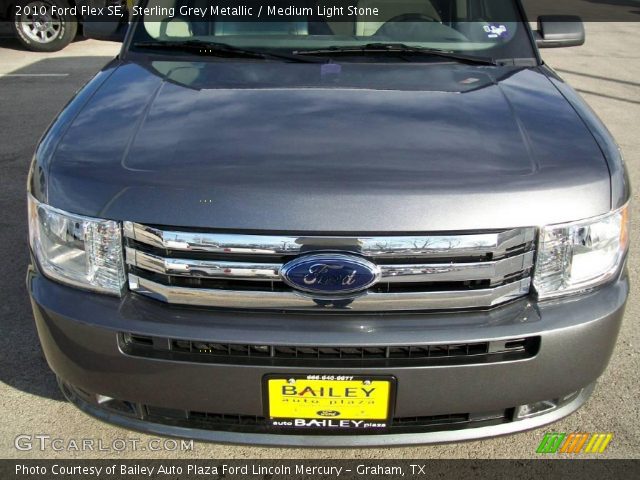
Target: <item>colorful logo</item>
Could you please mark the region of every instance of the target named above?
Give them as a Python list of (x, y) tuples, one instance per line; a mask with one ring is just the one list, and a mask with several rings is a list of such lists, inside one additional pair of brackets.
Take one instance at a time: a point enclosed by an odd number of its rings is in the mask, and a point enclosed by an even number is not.
[(591, 434), (587, 433), (546, 433), (536, 451), (539, 454), (555, 454), (559, 453), (570, 454), (577, 454), (581, 453), (594, 454), (600, 454), (604, 452), (613, 438), (613, 433), (595, 433)]

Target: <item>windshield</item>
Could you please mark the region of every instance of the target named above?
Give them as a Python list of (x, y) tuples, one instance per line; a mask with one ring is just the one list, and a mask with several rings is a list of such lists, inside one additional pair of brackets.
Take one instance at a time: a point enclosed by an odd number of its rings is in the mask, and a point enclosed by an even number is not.
[[(132, 48), (136, 49), (153, 42), (155, 48), (187, 42), (222, 44), (246, 51), (330, 55), (326, 50), (347, 49), (352, 53), (358, 48), (372, 50), (371, 46), (395, 44), (502, 60), (535, 58), (534, 50), (516, 0), (305, 0), (258, 2), (241, 2), (206, 0), (148, 0), (140, 2), (133, 12), (138, 17), (133, 37)], [(406, 51), (383, 52), (401, 57)], [(358, 58), (346, 59), (340, 61), (358, 61)]]

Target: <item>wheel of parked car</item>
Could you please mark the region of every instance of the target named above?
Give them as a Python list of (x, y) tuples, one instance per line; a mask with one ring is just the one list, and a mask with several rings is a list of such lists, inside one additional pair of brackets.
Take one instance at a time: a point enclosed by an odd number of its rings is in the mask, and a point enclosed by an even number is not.
[(65, 47), (74, 39), (78, 27), (76, 18), (69, 9), (69, 3), (65, 0), (19, 0), (14, 7), (12, 23), (16, 36), (21, 43), (29, 50), (47, 52), (58, 51)]

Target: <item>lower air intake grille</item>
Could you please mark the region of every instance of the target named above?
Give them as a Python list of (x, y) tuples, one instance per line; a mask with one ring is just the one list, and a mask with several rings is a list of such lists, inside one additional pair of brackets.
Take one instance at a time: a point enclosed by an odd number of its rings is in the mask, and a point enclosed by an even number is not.
[(347, 366), (351, 363), (372, 366), (414, 365), (476, 363), (507, 361), (529, 358), (535, 355), (539, 349), (540, 337), (534, 337), (510, 339), (506, 341), (424, 345), (386, 346), (283, 346), (222, 343), (153, 337), (122, 333), (120, 337), (121, 348), (125, 353), (134, 356), (180, 361), (208, 363), (229, 363), (259, 365), (318, 365)]
[[(143, 404), (135, 404), (114, 399), (101, 405), (104, 409), (131, 416), (141, 418), (152, 423), (187, 428), (217, 431), (225, 431), (253, 433), (288, 434), (294, 433), (310, 435), (319, 434), (327, 434), (326, 430), (318, 429), (307, 429), (303, 432), (289, 428), (271, 426), (266, 417), (262, 416), (235, 414), (226, 414), (183, 410), (157, 407)], [(357, 430), (331, 431), (331, 435), (364, 435), (385, 433), (389, 434), (404, 433), (412, 433), (470, 428), (501, 424), (512, 421), (514, 408), (477, 415), (469, 413), (460, 413), (428, 416), (410, 417), (394, 417), (389, 427), (382, 430)]]

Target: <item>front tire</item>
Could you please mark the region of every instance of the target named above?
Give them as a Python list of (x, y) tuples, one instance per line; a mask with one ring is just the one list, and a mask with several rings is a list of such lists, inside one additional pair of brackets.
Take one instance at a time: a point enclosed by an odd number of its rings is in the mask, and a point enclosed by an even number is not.
[[(69, 10), (69, 5), (66, 0), (19, 0), (13, 11), (12, 25), (15, 35), (22, 45), (29, 50), (43, 52), (51, 52), (60, 50), (67, 46), (75, 37), (78, 29), (77, 20)], [(58, 10), (52, 9), (54, 5)]]

